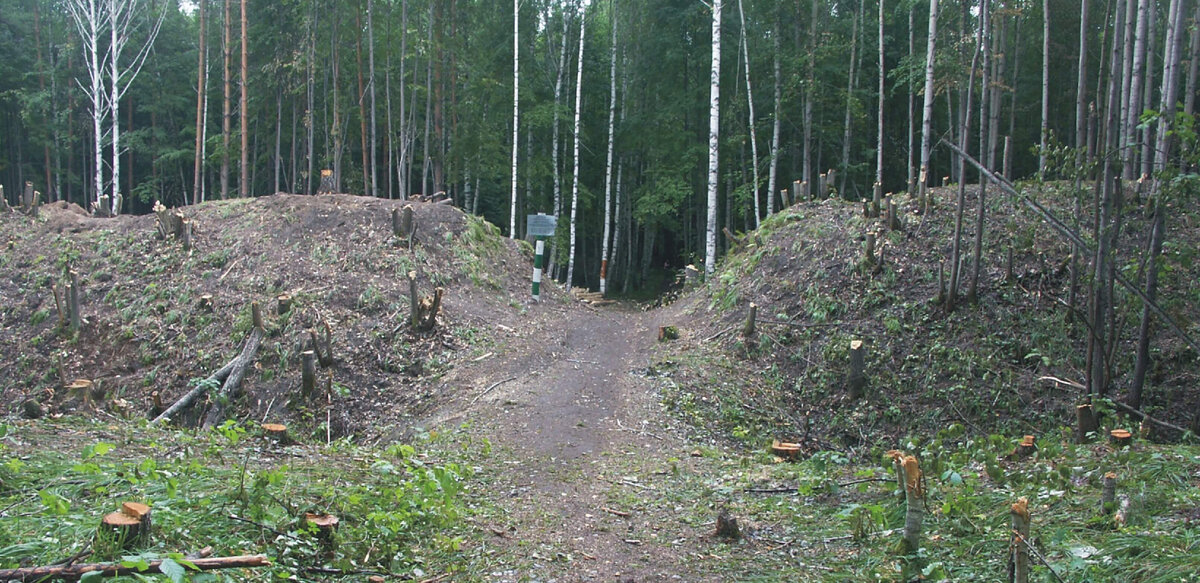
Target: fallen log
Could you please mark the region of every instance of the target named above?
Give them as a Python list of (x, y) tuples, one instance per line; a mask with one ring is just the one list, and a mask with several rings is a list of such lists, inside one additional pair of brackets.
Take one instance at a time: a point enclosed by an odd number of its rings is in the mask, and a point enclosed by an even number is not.
[[(148, 562), (144, 569), (126, 566), (120, 563), (100, 563), (54, 566), (32, 567), (0, 570), (0, 581), (37, 581), (53, 579), (77, 580), (87, 574), (95, 572), (102, 573), (104, 577), (112, 577), (137, 573), (162, 573), (163, 558)], [(271, 566), (269, 561), (264, 555), (242, 555), (238, 556), (186, 559), (190, 564), (200, 571), (235, 568), (249, 568)]]
[(233, 367), (223, 384), (218, 398), (214, 400), (213, 404), (206, 415), (201, 428), (208, 429), (221, 422), (224, 417), (225, 404), (231, 401), (236, 396), (246, 371), (255, 359), (257, 350), (264, 336), (264, 331), (262, 327), (255, 327), (241, 352), (233, 362)]
[[(263, 337), (263, 329), (255, 327), (252, 331), (239, 355), (210, 376), (200, 382), (191, 390), (152, 420), (150, 424), (155, 424), (170, 420), (184, 410), (192, 406), (198, 399), (206, 394), (212, 387), (221, 386), (223, 394), (240, 384), (246, 368), (253, 358)], [(232, 380), (234, 385), (229, 385)]]

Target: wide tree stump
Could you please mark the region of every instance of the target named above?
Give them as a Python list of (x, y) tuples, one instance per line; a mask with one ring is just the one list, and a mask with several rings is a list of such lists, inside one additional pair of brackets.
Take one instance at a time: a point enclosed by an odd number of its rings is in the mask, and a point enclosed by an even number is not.
[(736, 518), (730, 515), (726, 509), (722, 508), (718, 513), (715, 536), (721, 538), (732, 540), (740, 539), (741, 535), (739, 527)]
[(265, 423), (261, 425), (265, 437), (272, 442), (281, 445), (288, 445), (292, 443), (291, 439), (287, 432), (287, 428), (285, 425), (276, 423)]
[(1082, 444), (1090, 441), (1099, 428), (1099, 421), (1094, 408), (1090, 403), (1084, 403), (1076, 406), (1076, 412), (1077, 421), (1076, 430), (1076, 442)]
[(305, 513), (303, 520), (304, 525), (309, 532), (312, 532), (323, 548), (329, 551), (333, 550), (336, 546), (336, 533), (340, 521), (336, 515), (320, 513), (310, 513)]
[(1132, 434), (1130, 431), (1123, 429), (1114, 429), (1110, 431), (1110, 437), (1112, 445), (1117, 449), (1126, 448), (1132, 444)]
[(319, 186), (316, 194), (331, 194), (337, 191), (332, 170), (328, 169), (322, 169), (320, 172), (321, 177)]
[(123, 550), (128, 550), (143, 546), (149, 542), (151, 527), (151, 511), (148, 505), (137, 502), (123, 502), (120, 511), (107, 514), (103, 517), (96, 537), (101, 541), (111, 544)]

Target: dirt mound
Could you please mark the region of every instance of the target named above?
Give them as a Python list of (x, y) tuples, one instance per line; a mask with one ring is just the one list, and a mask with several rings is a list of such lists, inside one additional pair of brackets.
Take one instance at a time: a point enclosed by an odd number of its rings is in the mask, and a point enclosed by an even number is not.
[[(245, 382), (238, 417), (254, 420), (286, 418), (321, 437), (393, 431), (439, 402), (434, 380), (459, 361), (483, 350), (496, 328), (518, 317), (529, 295), (529, 247), (502, 238), (495, 227), (448, 205), (413, 202), (416, 230), (413, 246), (393, 235), (391, 213), (405, 202), (346, 195), (305, 196), (278, 194), (268, 197), (211, 202), (181, 210), (193, 226), (192, 248), (185, 250), (179, 241), (158, 239), (153, 215), (92, 218), (75, 205), (46, 205), (37, 221), (13, 215), (0, 218), (0, 238), (9, 248), (0, 258), (0, 351), (13, 356), (0, 366), (0, 396), (13, 415), (26, 398), (37, 399), (52, 413), (90, 407), (123, 416), (145, 416), (153, 407), (153, 394), (167, 404), (236, 355), (250, 326), (250, 303), (261, 304), (269, 333)], [(314, 328), (322, 337), (326, 323), (332, 334), (334, 363), (317, 374), (332, 396), (303, 404), (294, 399), (300, 376), (300, 354)], [(446, 291), (436, 329), (425, 334), (409, 328), (409, 271), (416, 272), (419, 296), (431, 295), (438, 286)], [(82, 330), (72, 334), (63, 303), (70, 271), (77, 272), (82, 290)], [(94, 379), (101, 388), (103, 403), (66, 395), (60, 388), (74, 378)], [(289, 296), (292, 309), (279, 314), (277, 297)], [(558, 292), (550, 288), (543, 293), (552, 301)]]
[[(891, 231), (879, 220), (865, 218), (860, 204), (833, 200), (798, 204), (768, 219), (722, 262), (715, 276), (671, 308), (685, 333), (675, 358), (663, 369), (680, 388), (669, 398), (681, 412), (717, 420), (728, 433), (754, 434), (756, 429), (794, 440), (819, 435), (851, 448), (875, 433), (903, 434), (965, 423), (981, 431), (1049, 429), (1074, 423), (1074, 403), (1083, 397), (1080, 391), (1043, 380), (1048, 376), (1082, 382), (1087, 341), (1084, 314), (1088, 284), (1081, 284), (1073, 323), (1066, 318), (1070, 289), (1070, 248), (1051, 230), (1004, 194), (989, 196), (977, 304), (963, 301), (949, 314), (938, 296), (942, 278), (948, 278), (955, 189), (935, 189), (936, 207), (927, 215), (916, 214), (904, 196), (899, 211), (902, 227)], [(1187, 427), (1200, 399), (1193, 382), (1200, 370), (1194, 353), (1178, 338), (1164, 330), (1154, 338), (1155, 354), (1145, 401), (1147, 410)], [(1162, 256), (1161, 302), (1193, 332), (1200, 312), (1188, 282), (1200, 276), (1188, 253), (1174, 252)], [(1132, 371), (1140, 302), (1126, 295), (1115, 314), (1122, 331), (1121, 345), (1113, 356), (1113, 398), (1122, 397)], [(1127, 277), (1137, 282), (1148, 225), (1139, 207), (1127, 208), (1120, 263)], [(854, 400), (848, 388), (851, 341), (866, 343), (866, 398)], [(965, 296), (970, 278), (973, 220), (978, 188), (968, 187), (961, 293)], [(1068, 218), (1070, 195), (1049, 187), (1037, 196)], [(1194, 248), (1198, 232), (1182, 227), (1167, 236), (1178, 248)], [(752, 302), (758, 306), (757, 330), (749, 338), (740, 334)], [(866, 259), (867, 234), (876, 235), (875, 259)]]

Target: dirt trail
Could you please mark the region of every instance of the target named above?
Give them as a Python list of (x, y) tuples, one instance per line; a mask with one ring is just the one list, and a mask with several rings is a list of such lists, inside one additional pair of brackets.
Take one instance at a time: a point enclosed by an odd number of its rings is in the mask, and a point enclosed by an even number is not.
[(651, 383), (637, 373), (651, 363), (656, 344), (656, 316), (613, 306), (598, 310), (575, 304), (533, 306), (528, 324), (514, 328), (511, 340), (495, 358), (458, 369), (452, 381), (474, 386), (439, 424), (446, 428), (468, 421), (470, 434), (488, 437), (494, 448), (484, 470), (494, 472), (487, 495), (505, 514), (487, 527), (497, 556), (487, 579), (495, 581), (697, 581), (705, 578), (688, 571), (686, 554), (697, 549), (688, 539), (702, 534), (681, 532), (661, 510), (662, 484), (673, 464), (688, 464), (685, 442), (673, 436)]

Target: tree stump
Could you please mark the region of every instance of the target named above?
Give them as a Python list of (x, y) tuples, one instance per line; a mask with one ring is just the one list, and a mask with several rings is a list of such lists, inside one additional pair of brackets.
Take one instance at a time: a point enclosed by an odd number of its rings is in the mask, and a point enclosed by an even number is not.
[(822, 200), (826, 199), (828, 178), (826, 173), (820, 173), (818, 176), (817, 188), (814, 194), (814, 200)]
[(1010, 547), (1010, 561), (1013, 576), (1012, 581), (1016, 583), (1028, 583), (1030, 571), (1029, 555), (1030, 517), (1027, 498), (1021, 497), (1017, 502), (1011, 505), (1010, 512), (1012, 533), (1012, 541)]
[(755, 303), (750, 302), (747, 317), (743, 326), (742, 335), (745, 337), (750, 337), (755, 333), (756, 323), (756, 318), (758, 307)]
[(865, 348), (863, 340), (851, 340), (849, 351), (850, 368), (847, 380), (848, 398), (853, 401), (860, 399), (863, 395), (866, 383), (865, 370)]
[(868, 265), (874, 265), (876, 261), (875, 255), (876, 241), (876, 233), (867, 233), (865, 237), (865, 249), (864, 262)]
[(77, 332), (81, 329), (82, 323), (80, 301), (80, 286), (78, 273), (73, 270), (69, 272), (70, 284), (67, 291), (71, 330)]
[(1089, 403), (1084, 403), (1076, 406), (1076, 412), (1077, 421), (1076, 430), (1076, 442), (1081, 444), (1088, 443), (1099, 428), (1099, 422), (1094, 407)]
[(785, 205), (789, 207), (805, 199), (804, 190), (804, 182), (800, 180), (797, 180), (793, 182), (790, 195), (787, 199)]
[(93, 402), (102, 400), (103, 393), (99, 391), (96, 384), (92, 381), (87, 379), (77, 379), (67, 384), (64, 388), (68, 399), (73, 402), (77, 403), (81, 407), (90, 407)]
[(658, 332), (658, 342), (666, 342), (672, 340), (678, 339), (679, 335), (678, 327), (673, 326), (660, 326)]
[(33, 399), (27, 399), (22, 406), (22, 416), (28, 419), (38, 419), (45, 415), (45, 410), (39, 402)]
[(1100, 512), (1103, 516), (1110, 514), (1115, 510), (1117, 478), (1117, 474), (1113, 472), (1107, 472), (1103, 477), (1102, 482), (1102, 486)]
[(191, 250), (192, 246), (193, 224), (191, 220), (184, 219), (182, 222), (182, 226), (180, 234), (180, 238), (184, 251)]
[(320, 183), (316, 194), (332, 194), (336, 191), (336, 187), (334, 180), (332, 169), (322, 169), (320, 172)]
[(920, 547), (922, 532), (922, 525), (925, 512), (924, 507), (924, 489), (922, 475), (918, 460), (913, 456), (909, 455), (904, 457), (902, 464), (904, 470), (905, 484), (906, 515), (903, 530), (903, 547), (905, 555), (916, 553)]
[(202, 294), (198, 299), (197, 305), (199, 310), (202, 312), (211, 312), (213, 309), (213, 296), (210, 294)]
[(252, 321), (254, 328), (265, 332), (265, 327), (261, 307), (258, 301), (253, 301), (251, 304), (251, 309)]
[(276, 297), (277, 305), (277, 315), (282, 316), (291, 311), (292, 297), (288, 294), (280, 294)]
[(415, 239), (416, 221), (414, 208), (410, 205), (406, 205), (401, 209), (392, 209), (392, 226), (394, 236), (407, 241), (407, 246), (410, 250)]
[(313, 513), (309, 512), (304, 515), (303, 521), (305, 528), (313, 534), (324, 550), (331, 551), (336, 547), (336, 534), (339, 523), (339, 519), (336, 515), (320, 513)]
[(1132, 434), (1130, 431), (1123, 429), (1114, 429), (1110, 431), (1110, 438), (1112, 443), (1115, 448), (1120, 449), (1128, 447), (1132, 444)]
[(1020, 443), (1015, 448), (1011, 455), (1012, 459), (1024, 459), (1033, 455), (1037, 449), (1034, 435), (1025, 435)]
[(740, 539), (741, 535), (739, 526), (735, 517), (731, 516), (725, 508), (721, 508), (718, 512), (715, 535), (716, 537), (731, 540), (735, 540)]
[(316, 356), (314, 350), (308, 350), (301, 353), (302, 365), (302, 373), (301, 394), (305, 402), (310, 402), (315, 393), (316, 383)]
[(280, 445), (289, 445), (291, 441), (285, 425), (276, 423), (265, 423), (261, 425), (265, 437), (271, 442)]
[(123, 502), (120, 511), (107, 514), (103, 517), (97, 533), (98, 540), (111, 544), (122, 550), (128, 550), (143, 546), (149, 542), (151, 527), (151, 514), (150, 507), (144, 504), (136, 502)]
[(411, 270), (408, 274), (410, 291), (410, 324), (413, 329), (419, 331), (427, 331), (432, 330), (436, 323), (436, 318), (439, 312), (444, 291), (442, 287), (435, 288), (433, 296), (426, 296), (418, 299), (416, 272)]
[(317, 361), (322, 368), (328, 368), (333, 365), (334, 359), (332, 352), (332, 333), (330, 325), (322, 317), (322, 326), (324, 331), (323, 340), (319, 338), (315, 329), (309, 329), (308, 332), (312, 350), (316, 353)]
[(883, 197), (883, 187), (881, 183), (876, 182), (873, 187), (872, 199), (870, 207), (871, 211), (870, 217), (875, 218), (879, 217), (881, 210), (881, 204)]

